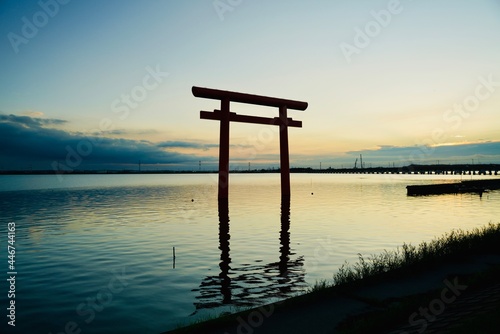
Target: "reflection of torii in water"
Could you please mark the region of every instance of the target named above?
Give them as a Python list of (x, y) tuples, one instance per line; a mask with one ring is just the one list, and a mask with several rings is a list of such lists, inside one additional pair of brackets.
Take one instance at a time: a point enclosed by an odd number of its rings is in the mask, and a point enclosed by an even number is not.
[[(273, 298), (285, 299), (291, 297), (306, 287), (303, 257), (299, 257), (295, 260), (290, 261), (291, 252), (290, 247), (290, 200), (282, 200), (281, 211), (280, 250), (279, 262), (271, 263), (264, 265), (255, 265), (238, 268), (230, 268), (231, 259), (229, 253), (230, 249), (229, 220), (228, 204), (227, 200), (219, 200), (219, 247), (221, 251), (220, 274), (216, 276), (207, 276), (201, 283), (199, 288), (192, 290), (201, 292), (195, 303), (196, 310), (193, 314), (202, 309), (211, 309), (227, 305), (248, 307), (261, 305)], [(233, 275), (229, 276), (230, 270)]]

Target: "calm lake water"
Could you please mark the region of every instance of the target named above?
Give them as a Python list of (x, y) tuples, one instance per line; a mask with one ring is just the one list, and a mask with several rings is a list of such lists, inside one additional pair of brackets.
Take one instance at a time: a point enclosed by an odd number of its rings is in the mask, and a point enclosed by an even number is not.
[[(41, 176), (0, 176), (0, 239), (3, 256), (3, 274), (7, 279), (7, 223), (16, 223), (16, 333), (58, 333), (81, 329), (83, 333), (158, 333), (207, 315), (231, 312), (300, 294), (309, 286), (322, 279), (329, 279), (344, 262), (355, 262), (359, 253), (368, 255), (395, 249), (405, 243), (418, 244), (455, 229), (469, 229), (500, 221), (500, 191), (485, 193), (481, 198), (476, 194), (406, 197), (406, 185), (460, 180), (461, 176), (292, 174), (292, 203), (281, 203), (279, 174), (231, 174), (229, 206), (218, 207), (216, 174), (190, 175), (99, 175)], [(2, 333), (14, 332), (7, 324), (7, 281), (1, 279)], [(173, 260), (173, 246), (177, 255)]]

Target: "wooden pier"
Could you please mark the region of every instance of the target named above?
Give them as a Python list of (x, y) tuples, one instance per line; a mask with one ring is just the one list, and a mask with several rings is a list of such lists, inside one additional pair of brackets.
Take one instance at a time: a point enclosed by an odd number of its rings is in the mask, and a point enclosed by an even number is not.
[(500, 164), (453, 164), (447, 165), (443, 164), (421, 165), (412, 164), (407, 166), (399, 167), (375, 167), (353, 168), (338, 168), (316, 169), (308, 171), (314, 173), (347, 174), (404, 174), (439, 175), (500, 175)]
[(433, 184), (427, 185), (411, 185), (407, 186), (407, 195), (410, 196), (437, 195), (442, 194), (473, 193), (477, 193), (481, 196), (485, 191), (492, 190), (496, 190), (500, 189), (500, 179), (489, 179), (485, 180), (473, 180), (463, 181), (456, 183)]

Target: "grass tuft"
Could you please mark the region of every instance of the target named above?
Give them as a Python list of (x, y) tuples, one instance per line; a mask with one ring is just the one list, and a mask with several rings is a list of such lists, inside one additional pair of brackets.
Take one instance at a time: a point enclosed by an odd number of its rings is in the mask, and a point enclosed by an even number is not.
[(332, 283), (326, 280), (319, 280), (321, 281), (316, 281), (315, 284), (307, 289), (306, 293), (310, 293), (314, 292), (321, 291), (332, 286)]
[(403, 244), (401, 248), (398, 247), (395, 251), (389, 251), (385, 250), (382, 254), (376, 255), (372, 255), (367, 258), (358, 253), (358, 262), (352, 265), (346, 262), (340, 267), (333, 277), (334, 286), (349, 284), (368, 278), (373, 278), (378, 276), (382, 276), (387, 273), (397, 273), (406, 269), (411, 268), (415, 270), (428, 268), (444, 261), (449, 261), (458, 260), (466, 256), (492, 252), (496, 252), (496, 248), (500, 241), (500, 223), (495, 224), (489, 223), (488, 225), (468, 231), (460, 230), (462, 229), (454, 230), (446, 234), (429, 242), (423, 242), (416, 246), (409, 244)]

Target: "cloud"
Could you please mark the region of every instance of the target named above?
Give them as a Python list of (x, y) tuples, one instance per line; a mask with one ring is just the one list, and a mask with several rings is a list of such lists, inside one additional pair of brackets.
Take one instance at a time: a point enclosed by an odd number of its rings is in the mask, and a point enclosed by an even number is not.
[[(218, 148), (220, 144), (215, 144), (211, 143), (209, 144), (205, 144), (197, 142), (185, 141), (166, 141), (158, 144), (158, 147), (165, 148), (181, 148), (198, 149), (206, 151), (211, 148)], [(230, 144), (230, 148), (237, 148), (241, 149), (246, 148), (254, 148), (254, 145), (246, 144)]]
[[(61, 130), (43, 127), (50, 124), (64, 124), (64, 120), (51, 119), (47, 120), (36, 119), (26, 116), (0, 115), (0, 159), (3, 163), (2, 167), (7, 169), (25, 168), (27, 163), (38, 165), (43, 164), (43, 168), (47, 168), (55, 161), (59, 161), (73, 169), (77, 168), (83, 169), (89, 166), (125, 164), (136, 164), (140, 161), (144, 164), (179, 164), (197, 162), (200, 157), (164, 150), (156, 144), (143, 140), (133, 140), (91, 136), (86, 136), (79, 133), (71, 133)], [(211, 159), (203, 157), (203, 161)]]
[[(182, 169), (196, 167), (199, 160), (216, 166), (217, 156), (204, 156), (181, 153), (183, 149), (191, 149), (203, 151), (218, 147), (218, 144), (189, 141), (167, 141), (156, 143), (145, 140), (136, 140), (111, 137), (127, 132), (121, 130), (111, 133), (105, 133), (99, 136), (82, 133), (74, 133), (50, 127), (52, 125), (65, 124), (66, 120), (31, 118), (33, 117), (0, 114), (0, 169), (26, 169), (31, 165), (38, 169), (53, 169), (53, 163), (58, 161), (72, 169), (123, 169), (127, 165), (136, 164), (140, 161), (144, 166), (156, 164), (172, 166), (178, 166)], [(373, 149), (350, 151), (343, 154), (325, 152), (325, 155), (291, 154), (292, 165), (297, 167), (319, 166), (319, 161), (323, 161), (323, 166), (340, 167), (350, 165), (362, 154), (365, 166), (386, 166), (393, 163), (399, 166), (413, 163), (417, 164), (434, 163), (438, 160), (442, 163), (470, 163), (472, 158), (477, 163), (500, 163), (500, 142), (481, 142), (455, 145), (427, 146), (405, 146), (381, 145)], [(255, 158), (249, 159), (245, 152), (236, 150), (231, 158), (231, 162), (237, 164), (251, 162), (253, 166), (260, 165), (278, 166), (279, 162), (279, 154), (258, 154)], [(239, 149), (245, 146), (236, 145)]]
[(25, 111), (21, 113), (23, 115), (33, 117), (43, 117), (44, 115), (44, 113), (39, 111), (35, 111), (27, 110), (29, 111)]
[(142, 129), (138, 130), (132, 129), (115, 129), (113, 130), (108, 130), (104, 131), (98, 130), (94, 132), (91, 133), (92, 135), (97, 136), (103, 135), (116, 136), (128, 136), (132, 135), (136, 136), (141, 135), (149, 135), (157, 133), (157, 131), (153, 129)]
[(353, 151), (347, 152), (347, 156), (356, 157), (362, 154), (364, 161), (390, 162), (409, 163), (434, 163), (438, 160), (448, 163), (461, 163), (471, 161), (471, 159), (477, 159), (482, 158), (484, 163), (498, 163), (500, 160), (500, 142), (491, 142), (483, 142), (459, 144), (454, 145), (428, 146), (405, 146), (401, 147), (386, 145), (381, 145), (376, 149)]
[(198, 149), (206, 151), (210, 148), (215, 148), (219, 146), (218, 144), (204, 144), (195, 142), (183, 141), (167, 141), (157, 144), (158, 147), (163, 148), (183, 148)]
[(17, 116), (12, 114), (8, 115), (4, 115), (0, 114), (0, 122), (5, 123), (20, 124), (29, 127), (40, 127), (48, 125), (59, 125), (67, 123), (67, 120), (56, 119), (52, 119), (36, 118), (28, 116)]

